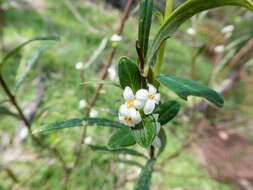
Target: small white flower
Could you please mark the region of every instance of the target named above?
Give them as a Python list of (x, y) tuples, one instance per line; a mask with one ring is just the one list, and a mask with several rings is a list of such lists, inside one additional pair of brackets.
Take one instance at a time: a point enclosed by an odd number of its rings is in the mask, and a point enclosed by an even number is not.
[(114, 65), (112, 65), (108, 70), (109, 79), (111, 80), (115, 80), (117, 76), (117, 74), (116, 69)]
[(140, 101), (136, 99), (132, 90), (130, 87), (125, 87), (123, 94), (123, 96), (126, 101), (125, 105), (129, 108), (133, 108), (140, 109), (144, 106), (143, 105), (142, 101)]
[(83, 108), (87, 107), (87, 101), (83, 99), (79, 101), (79, 109), (85, 109)]
[(196, 34), (196, 30), (193, 28), (188, 28), (187, 31), (188, 34), (194, 36)]
[(221, 33), (226, 34), (226, 33), (230, 33), (234, 31), (234, 25), (228, 25), (226, 26), (221, 29)]
[(84, 139), (84, 143), (87, 144), (91, 144), (92, 142), (92, 137), (88, 136)]
[(140, 101), (138, 102), (144, 102), (144, 112), (146, 115), (150, 114), (154, 111), (155, 107), (155, 105), (159, 103), (160, 99), (160, 95), (161, 94), (157, 93), (157, 90), (153, 85), (149, 84), (148, 85), (148, 90), (142, 89), (138, 90), (136, 94), (136, 99)]
[(82, 70), (84, 66), (82, 62), (78, 62), (77, 64), (76, 62), (75, 69), (78, 70)]
[(113, 34), (110, 39), (112, 42), (118, 42), (122, 40), (122, 36), (115, 34)]
[(216, 53), (223, 53), (225, 49), (224, 45), (219, 45), (215, 47), (214, 50)]
[(141, 121), (141, 117), (139, 112), (134, 108), (130, 107), (130, 108), (125, 104), (124, 104), (120, 106), (119, 113), (119, 121), (124, 124), (130, 126), (134, 126), (140, 123)]
[(89, 115), (91, 116), (89, 117), (97, 117), (98, 113), (95, 109), (92, 109)]

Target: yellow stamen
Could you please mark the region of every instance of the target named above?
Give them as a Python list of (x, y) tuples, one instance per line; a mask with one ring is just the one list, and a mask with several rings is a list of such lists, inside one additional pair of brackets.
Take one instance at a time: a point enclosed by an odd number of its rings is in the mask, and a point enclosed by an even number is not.
[(132, 118), (130, 117), (125, 116), (124, 119), (125, 122), (129, 124), (132, 122)]
[(127, 107), (129, 108), (134, 107), (134, 100), (128, 100), (127, 103)]
[(148, 95), (148, 99), (154, 100), (155, 98), (155, 96), (153, 95)]

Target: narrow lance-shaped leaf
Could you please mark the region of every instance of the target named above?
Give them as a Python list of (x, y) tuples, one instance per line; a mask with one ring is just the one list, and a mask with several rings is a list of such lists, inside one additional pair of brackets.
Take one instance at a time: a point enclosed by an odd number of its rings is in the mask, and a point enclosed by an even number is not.
[(153, 1), (153, 0), (141, 0), (140, 3), (140, 10), (139, 25), (138, 42), (139, 40), (140, 47), (143, 51), (143, 56), (145, 59), (148, 48), (149, 38), (149, 37), (152, 20)]
[(172, 36), (175, 31), (187, 20), (194, 15), (206, 10), (218, 7), (230, 5), (233, 6), (239, 6), (247, 8), (252, 11), (253, 11), (253, 4), (251, 0), (188, 0), (176, 9), (173, 13), (167, 20), (155, 37), (153, 42), (148, 52), (147, 59), (148, 59), (148, 63), (152, 63), (153, 58), (163, 42), (168, 38)]
[(114, 149), (116, 148), (120, 148), (133, 145), (136, 143), (135, 139), (132, 134), (131, 131), (130, 127), (129, 129), (120, 129), (115, 132), (110, 138), (108, 144), (109, 147)]
[(59, 122), (48, 124), (44, 126), (43, 126), (37, 130), (34, 131), (34, 133), (43, 133), (61, 129), (77, 127), (88, 125), (89, 126), (101, 126), (114, 128), (123, 129), (124, 129), (129, 126), (127, 126), (116, 121), (111, 120), (107, 119), (99, 118), (86, 118), (82, 119), (72, 119), (61, 122)]
[(5, 55), (0, 64), (0, 71), (1, 71), (4, 64), (8, 59), (14, 55), (19, 51), (25, 46), (32, 42), (37, 41), (55, 41), (59, 40), (59, 38), (54, 36), (50, 37), (36, 37), (25, 42), (21, 44), (11, 51), (6, 55)]
[(185, 79), (170, 75), (159, 75), (157, 78), (158, 81), (169, 89), (175, 92), (177, 95), (186, 100), (188, 96), (195, 96), (202, 97), (206, 99), (214, 104), (218, 107), (222, 107), (224, 103), (224, 99), (215, 91), (198, 82), (193, 81)]
[(151, 181), (153, 170), (154, 165), (156, 160), (152, 159), (150, 160), (148, 160), (146, 164), (142, 170), (142, 171), (135, 186), (134, 190), (149, 190), (150, 188)]
[(122, 154), (136, 156), (140, 157), (147, 158), (145, 155), (133, 149), (124, 148), (114, 149), (110, 149), (106, 147), (102, 146), (89, 145), (89, 146), (92, 150), (97, 151), (105, 152), (115, 154)]
[(19, 87), (32, 68), (34, 64), (36, 64), (42, 53), (46, 51), (48, 49), (49, 45), (45, 45), (39, 48), (34, 52), (33, 52), (32, 56), (27, 59), (23, 60), (19, 66), (18, 69), (16, 76), (16, 88)]
[(145, 148), (146, 148), (150, 147), (156, 135), (156, 122), (154, 117), (152, 116), (148, 116), (150, 117), (145, 118), (143, 122), (142, 123), (143, 126), (139, 128), (134, 128), (132, 129), (132, 133), (137, 143), (141, 146)]
[(135, 92), (141, 88), (141, 78), (140, 73), (138, 67), (133, 61), (126, 57), (122, 57), (119, 62), (118, 69), (118, 73), (121, 87), (124, 88), (127, 86), (128, 86)]

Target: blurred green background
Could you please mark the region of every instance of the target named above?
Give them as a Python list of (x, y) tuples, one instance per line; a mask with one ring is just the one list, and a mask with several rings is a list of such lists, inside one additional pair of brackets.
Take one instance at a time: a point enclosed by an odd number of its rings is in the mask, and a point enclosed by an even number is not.
[[(24, 48), (16, 55), (7, 61), (3, 70), (4, 77), (21, 106), (25, 111), (30, 112), (32, 102), (40, 101), (31, 125), (34, 130), (47, 123), (69, 119), (83, 117), (85, 110), (85, 102), (92, 98), (97, 84), (90, 84), (85, 86), (85, 97), (82, 83), (83, 77), (88, 81), (97, 80), (103, 67), (107, 63), (108, 57), (112, 44), (110, 39), (118, 27), (122, 9), (102, 0), (57, 0), (2, 0), (1, 5), (0, 31), (1, 59), (8, 52), (24, 41), (39, 36), (58, 36), (61, 40), (54, 42), (34, 42)], [(252, 71), (253, 48), (242, 57), (236, 67), (231, 68), (227, 65), (233, 58), (253, 37), (253, 14), (243, 9), (227, 7), (203, 13), (193, 18), (183, 25), (173, 38), (168, 41), (163, 73), (169, 73), (188, 78), (193, 78), (218, 89), (223, 80), (237, 71), (239, 66), (244, 64), (240, 79), (234, 85), (225, 96), (225, 108), (221, 110), (213, 110), (204, 116), (200, 113), (192, 114), (190, 108), (195, 100), (187, 102), (181, 101), (183, 109), (178, 117), (165, 128), (168, 139), (168, 144), (165, 151), (159, 159), (152, 181), (152, 189), (167, 190), (226, 190), (243, 188), (239, 180), (246, 180), (249, 184), (253, 177), (252, 171), (248, 173), (249, 179), (240, 178), (240, 175), (231, 176), (222, 175), (215, 175), (219, 170), (208, 169), (208, 163), (203, 164), (203, 159), (208, 160), (203, 152), (203, 147), (196, 143), (172, 160), (167, 160), (168, 156), (175, 152), (184, 144), (199, 120), (206, 118), (224, 133), (218, 133), (222, 138), (224, 134), (236, 133), (247, 142), (250, 152), (247, 156), (252, 159), (252, 150), (251, 144), (253, 139), (252, 122), (253, 124)], [(42, 189), (64, 189), (65, 176), (60, 163), (45, 152), (41, 152), (33, 146), (22, 123), (16, 116), (16, 111), (7, 100), (4, 92), (0, 87), (0, 190), (15, 189), (25, 190)], [(105, 154), (91, 150), (88, 146), (84, 145), (80, 163), (69, 179), (68, 189), (131, 189), (140, 171), (140, 167), (122, 161), (136, 161), (144, 165), (144, 160), (133, 158), (132, 156)], [(117, 81), (117, 62), (121, 56), (126, 55), (136, 60), (135, 45), (138, 29), (137, 9), (135, 5), (124, 29), (123, 39), (118, 44), (117, 52), (109, 72), (108, 80)], [(73, 164), (75, 143), (80, 139), (81, 128), (73, 128), (43, 135), (42, 139), (53, 147), (57, 147), (70, 166)], [(99, 99), (91, 112), (91, 116), (108, 117), (116, 120), (121, 91), (113, 86), (105, 85)], [(95, 127), (90, 127), (84, 140), (85, 144), (106, 145), (112, 130)], [(79, 62), (87, 63), (103, 42), (107, 42), (93, 62), (82, 72), (74, 67)], [(159, 28), (158, 20), (154, 17), (151, 38)], [(166, 93), (162, 91), (164, 99), (177, 99), (176, 95)], [(194, 62), (194, 56), (200, 47), (205, 47)], [(42, 84), (42, 97), (37, 93)], [(136, 147), (140, 151), (146, 154), (146, 150)], [(217, 160), (218, 164), (226, 161), (226, 156), (224, 160)], [(18, 179), (14, 177), (6, 168), (10, 169)], [(228, 164), (231, 168), (231, 173), (235, 172), (233, 166)], [(159, 163), (165, 163), (164, 167), (159, 167)], [(239, 163), (243, 168), (248, 166)], [(223, 180), (217, 177), (225, 176)], [(210, 164), (210, 168), (217, 167)]]

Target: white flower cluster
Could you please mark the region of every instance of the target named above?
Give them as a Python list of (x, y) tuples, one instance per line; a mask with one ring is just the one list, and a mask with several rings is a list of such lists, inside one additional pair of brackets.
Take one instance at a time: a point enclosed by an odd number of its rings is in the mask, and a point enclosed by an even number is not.
[(130, 87), (127, 87), (124, 89), (123, 96), (126, 102), (120, 106), (119, 113), (119, 120), (124, 124), (130, 126), (134, 126), (140, 123), (141, 121), (141, 116), (139, 111), (143, 109), (144, 114), (148, 115), (152, 113), (154, 111), (156, 104), (158, 104), (160, 100), (160, 95), (161, 94), (157, 93), (157, 90), (153, 85), (149, 84), (148, 85), (148, 90), (144, 89), (141, 89), (137, 91), (135, 95)]

